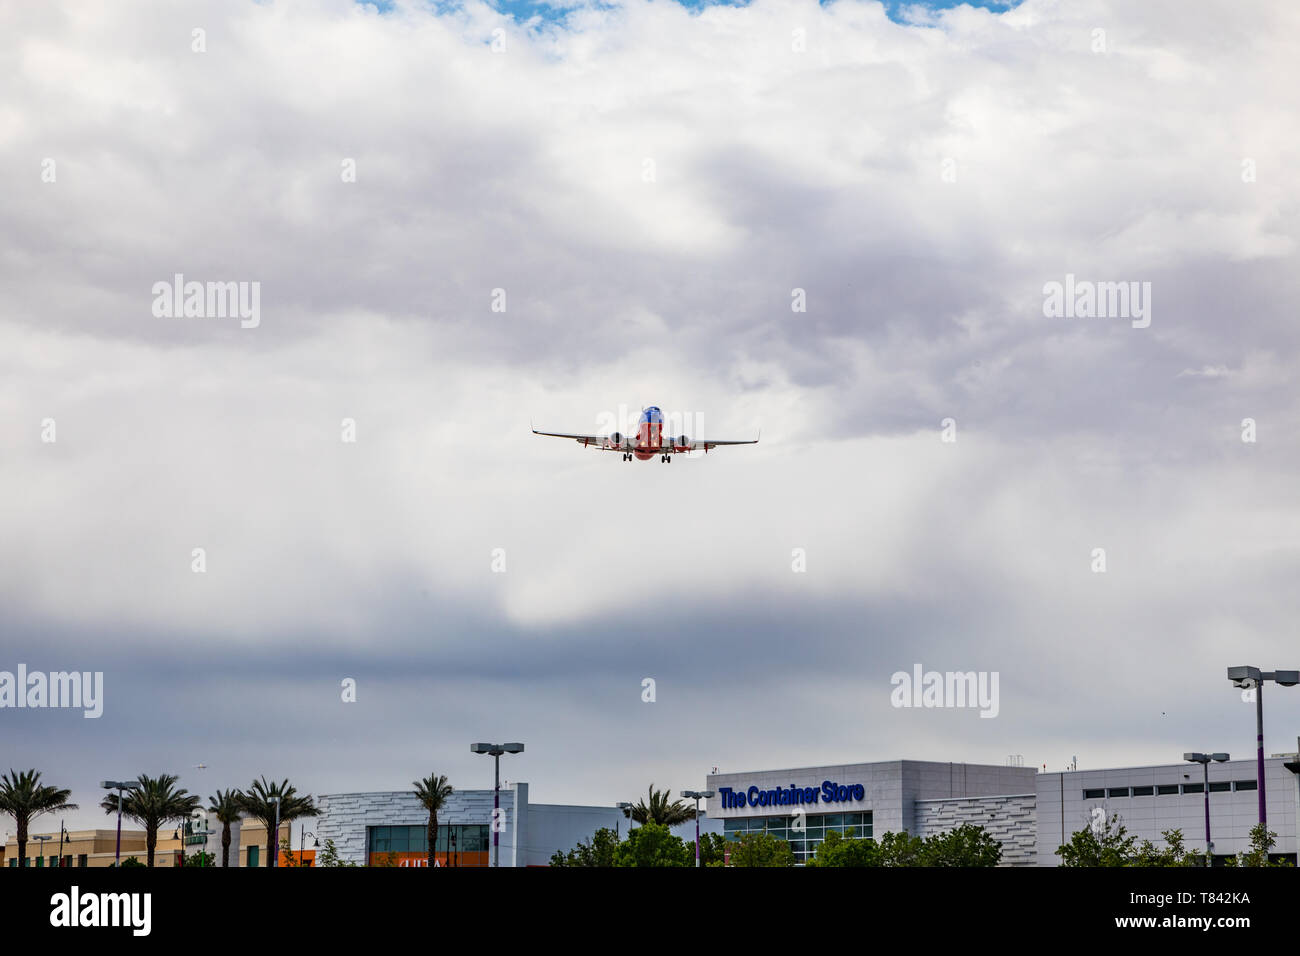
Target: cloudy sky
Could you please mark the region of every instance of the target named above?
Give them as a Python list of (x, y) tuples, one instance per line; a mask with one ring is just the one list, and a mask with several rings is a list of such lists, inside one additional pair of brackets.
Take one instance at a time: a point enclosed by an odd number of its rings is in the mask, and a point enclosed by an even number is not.
[[(203, 795), (268, 774), (312, 793), (400, 788), (435, 769), (459, 788), (491, 786), (491, 764), (467, 752), (473, 740), (524, 740), (502, 775), (531, 782), (533, 801), (612, 804), (657, 785), (700, 787), (707, 772), (903, 758), (1092, 767), (1176, 761), (1185, 749), (1253, 751), (1253, 711), (1223, 677), (1227, 665), (1296, 668), (1300, 467), (1297, 69), (1300, 11), (1289, 4), (1031, 0), (970, 6), (755, 0), (746, 5), (683, 5), (668, 1), (359, 4), (343, 1), (2, 5), (0, 28), (0, 669), (103, 671), (105, 712), (0, 710), (0, 769), (37, 767), (84, 805), (68, 825), (102, 825), (97, 780), (171, 771)], [(664, 467), (529, 434), (529, 425), (580, 432), (651, 403), (690, 422), (694, 436), (763, 440)], [(1000, 713), (891, 707), (891, 674), (914, 667), (999, 672)], [(1077, 281), (1150, 283), (1149, 327), (1122, 317), (1045, 317), (1045, 285)], [(158, 316), (154, 283), (258, 282), (259, 318)], [(1295, 750), (1300, 689), (1266, 692), (1267, 750)]]

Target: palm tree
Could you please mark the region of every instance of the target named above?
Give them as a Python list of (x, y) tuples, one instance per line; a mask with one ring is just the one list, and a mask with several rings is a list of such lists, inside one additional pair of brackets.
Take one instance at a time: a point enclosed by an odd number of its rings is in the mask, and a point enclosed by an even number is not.
[(264, 776), (239, 796), (240, 807), (245, 814), (264, 823), (267, 831), (267, 848), (268, 866), (275, 867), (279, 863), (276, 859), (277, 825), (301, 818), (318, 816), (320, 812), (315, 806), (311, 796), (299, 797), (287, 779), (280, 783), (268, 782)]
[(25, 867), (29, 822), (35, 817), (45, 813), (77, 809), (77, 805), (67, 802), (71, 791), (40, 784), (41, 773), (33, 769), (25, 772), (11, 770), (0, 778), (0, 813), (12, 816), (16, 822), (18, 866)]
[(241, 792), (237, 790), (218, 791), (211, 797), (208, 809), (222, 825), (222, 868), (228, 867), (229, 852), (231, 841), (231, 824), (238, 822), (242, 814)]
[[(158, 829), (170, 821), (185, 821), (202, 804), (199, 795), (190, 793), (184, 788), (174, 787), (179, 778), (175, 775), (167, 774), (151, 777), (141, 774), (121, 799), (121, 813), (144, 826), (146, 833), (147, 867), (154, 867)], [(118, 812), (118, 794), (108, 794), (100, 804), (107, 814)]]
[(444, 807), (453, 790), (445, 775), (432, 774), (423, 780), (413, 781), (414, 791), (421, 803), (429, 814), (427, 829), (427, 866), (431, 867), (435, 866), (435, 851), (438, 828), (438, 811)]
[(680, 800), (670, 802), (670, 790), (656, 791), (652, 782), (649, 787), (648, 800), (642, 799), (633, 807), (624, 809), (624, 816), (642, 824), (651, 822), (668, 827), (695, 819), (695, 809), (685, 804)]

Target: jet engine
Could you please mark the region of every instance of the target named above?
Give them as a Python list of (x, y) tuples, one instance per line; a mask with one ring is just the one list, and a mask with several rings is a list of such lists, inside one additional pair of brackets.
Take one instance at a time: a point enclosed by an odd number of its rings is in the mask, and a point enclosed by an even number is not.
[(690, 446), (690, 440), (688, 436), (684, 434), (672, 439), (675, 451), (680, 452), (685, 452), (689, 450)]

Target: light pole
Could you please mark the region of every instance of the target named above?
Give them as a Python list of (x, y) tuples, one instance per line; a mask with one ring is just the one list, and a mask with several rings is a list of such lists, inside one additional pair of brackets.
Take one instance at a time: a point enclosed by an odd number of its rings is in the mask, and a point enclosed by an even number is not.
[[(182, 821), (175, 834), (181, 840), (181, 860), (183, 865), (185, 840), (186, 835), (185, 826), (191, 823), (188, 835), (193, 836), (203, 836), (202, 848), (199, 852), (199, 865), (203, 867), (206, 854), (207, 837), (216, 831), (208, 829), (206, 817), (201, 810), (196, 810), (191, 821)], [(203, 828), (199, 830), (198, 825), (202, 821)]]
[(1262, 707), (1262, 687), (1264, 681), (1271, 680), (1283, 686), (1293, 686), (1300, 683), (1300, 670), (1265, 672), (1254, 666), (1239, 666), (1227, 668), (1227, 677), (1236, 686), (1244, 688), (1253, 687), (1256, 692), (1255, 696), (1257, 723), (1257, 783), (1259, 824), (1266, 824), (1265, 769), (1264, 758)]
[(1208, 764), (1212, 761), (1221, 763), (1230, 759), (1229, 754), (1220, 752), (1212, 753), (1188, 752), (1183, 755), (1184, 761), (1200, 763), (1203, 768), (1203, 785), (1206, 851), (1206, 867), (1212, 866), (1213, 845), (1211, 840), (1208, 769)]
[(114, 867), (120, 867), (121, 820), (122, 812), (123, 791), (134, 788), (135, 784), (131, 782), (106, 780), (101, 782), (100, 786), (105, 789), (114, 789), (118, 790), (117, 813), (117, 831)]
[(314, 832), (305, 831), (305, 823), (300, 824), (300, 859), (299, 866), (305, 866), (305, 837), (310, 834), (314, 839), (314, 846), (318, 846), (318, 841)]
[(278, 796), (271, 796), (268, 801), (273, 803), (275, 807), (273, 833), (268, 848), (270, 850), (268, 864), (269, 868), (277, 865), (278, 861), (278, 836), (279, 818), (281, 798)]
[(1297, 737), (1297, 754), (1295, 760), (1284, 763), (1284, 767), (1294, 775), (1296, 784), (1296, 806), (1297, 834), (1296, 838), (1297, 846), (1297, 867), (1300, 867), (1300, 737)]
[(43, 847), (44, 847), (45, 842), (53, 838), (47, 834), (43, 835), (33, 835), (31, 839), (38, 842), (39, 846), (37, 861), (43, 865), (44, 853)]
[(493, 859), (492, 864), (494, 868), (499, 867), (499, 789), (500, 784), (499, 769), (499, 759), (501, 755), (507, 753), (514, 754), (523, 752), (525, 748), (523, 743), (514, 742), (501, 744), (481, 743), (471, 744), (471, 752), (478, 754), (486, 754), (494, 756), (495, 772), (494, 795), (494, 807), (492, 827), (493, 839)]
[(63, 868), (63, 852), (64, 838), (67, 833), (63, 820), (61, 818), (60, 823), (60, 838), (58, 858), (58, 864), (59, 868)]
[(696, 831), (695, 840), (695, 848), (696, 868), (702, 867), (701, 861), (699, 827), (699, 800), (711, 798), (715, 795), (715, 791), (709, 790), (701, 791), (683, 790), (680, 795), (686, 798), (694, 798), (695, 802), (695, 827)]

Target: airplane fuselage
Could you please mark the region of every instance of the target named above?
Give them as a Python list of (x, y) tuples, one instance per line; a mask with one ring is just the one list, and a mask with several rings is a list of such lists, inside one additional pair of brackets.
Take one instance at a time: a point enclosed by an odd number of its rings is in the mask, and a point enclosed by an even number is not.
[(662, 455), (664, 450), (662, 443), (663, 418), (660, 411), (656, 406), (643, 410), (638, 423), (638, 429), (632, 453), (639, 460), (648, 460), (656, 455)]

